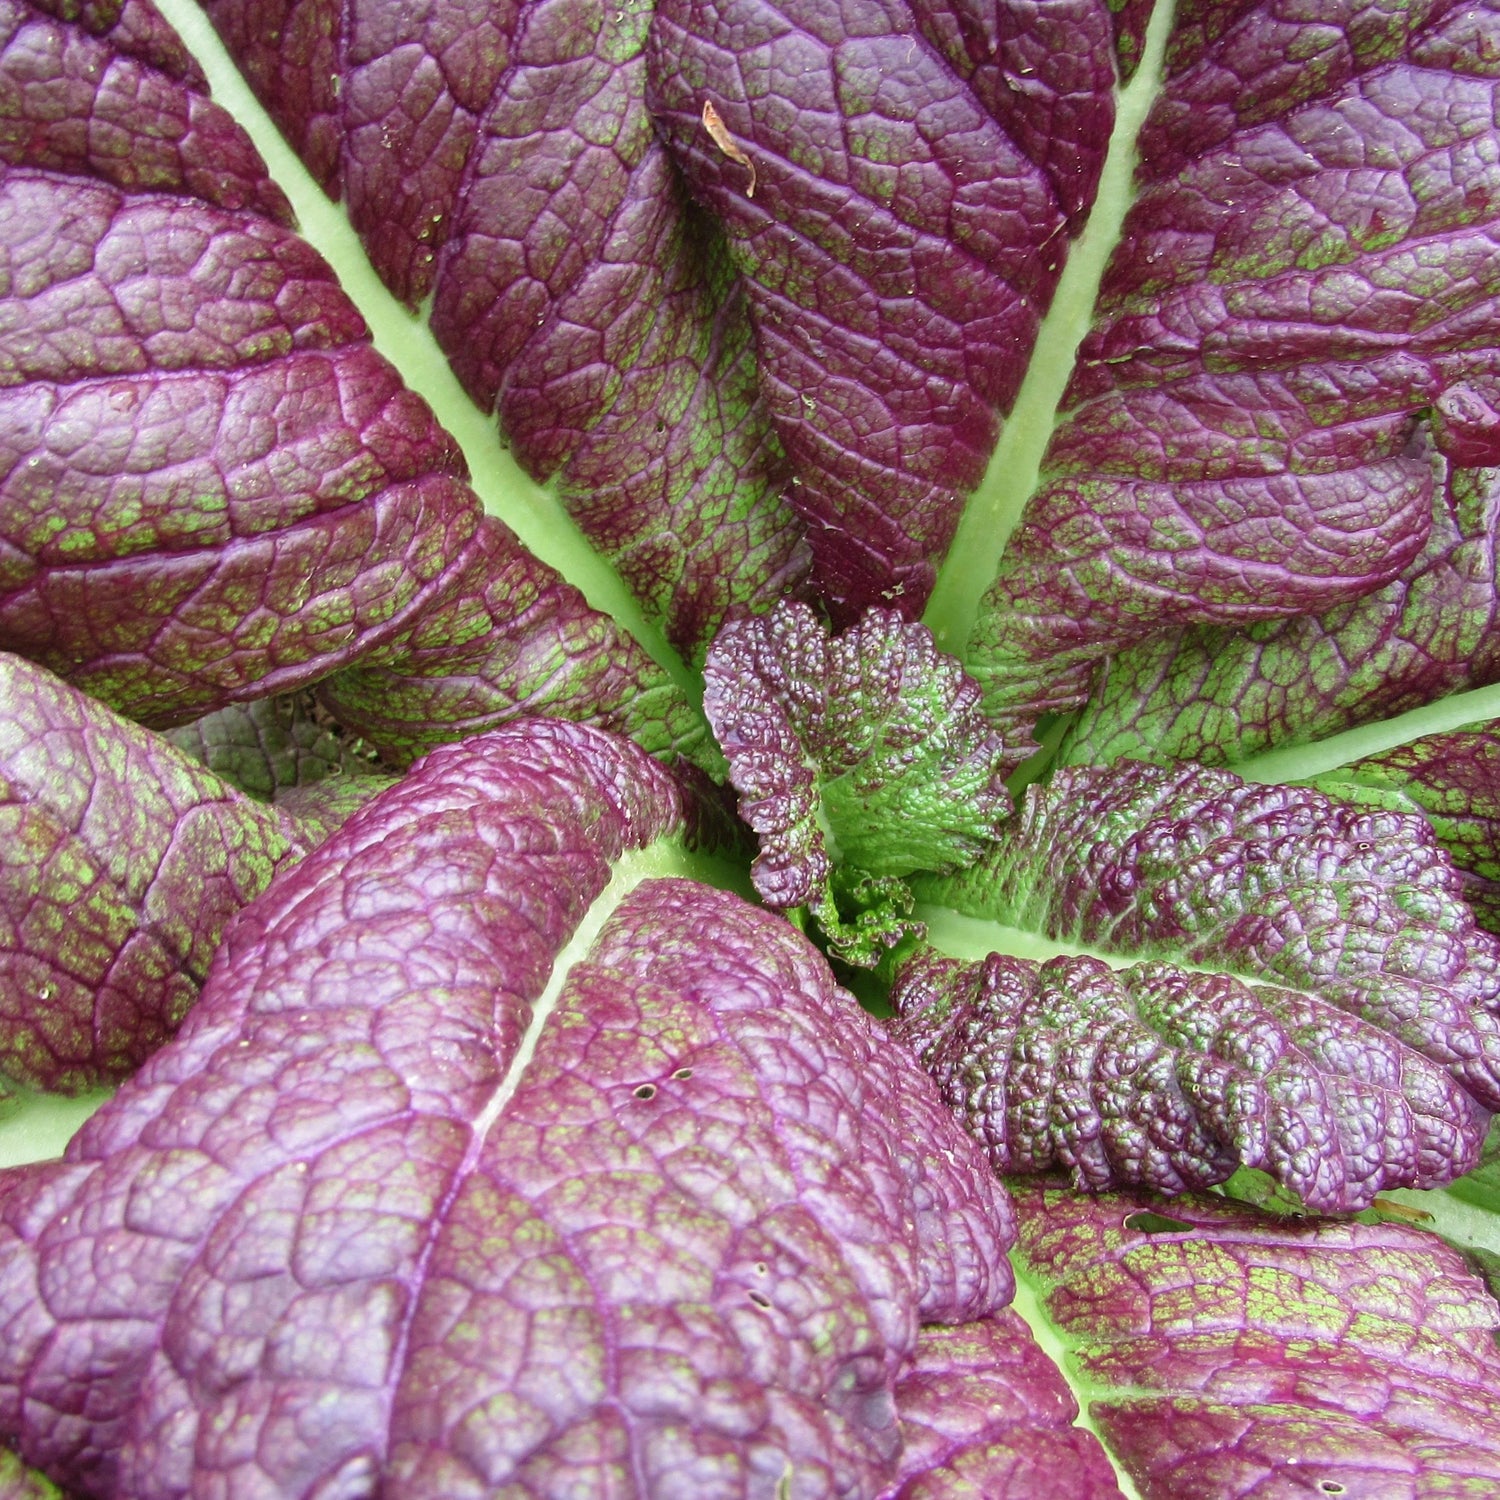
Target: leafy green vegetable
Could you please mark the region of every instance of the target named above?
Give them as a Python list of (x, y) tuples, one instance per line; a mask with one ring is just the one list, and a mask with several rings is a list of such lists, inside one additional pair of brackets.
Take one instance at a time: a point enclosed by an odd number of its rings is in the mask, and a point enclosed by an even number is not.
[[(13, 839), (0, 852), (0, 1006), (37, 1081), (71, 1087), (142, 1062), (57, 1161), (0, 1169), (0, 1486), (121, 1500), (226, 1492), (355, 1499), (503, 1493), (843, 1500), (1226, 1500), (1249, 1493), (1479, 1494), (1495, 1489), (1497, 1304), (1438, 1238), (1500, 1257), (1492, 1165), (1463, 1176), (1500, 1094), (1500, 952), (1424, 820), (1183, 764), (1186, 754), (1299, 780), (1360, 754), (1319, 738), (1411, 708), (1433, 721), (1380, 731), (1422, 782), (1417, 733), (1494, 715), (1494, 469), (1500, 457), (1500, 2), (1291, 5), (1254, 0), (886, 0), (832, 8), (813, 0), (253, 0), (159, 0), (4, 0), (0, 48), (0, 644), (29, 656), (0, 695)], [(1074, 1185), (1023, 1189), (1023, 1279), (1010, 1314), (1006, 1195), (952, 1112), (1006, 1170), (1067, 1168)], [(1424, 799), (1458, 845), (1484, 814), (1485, 786), (1459, 777)], [(749, 836), (730, 826), (726, 769), (762, 842), (755, 880), (792, 921), (741, 901)], [(893, 1033), (860, 1014), (800, 925), (861, 972), (861, 998), (903, 1011)], [(178, 737), (253, 789), (247, 797), (145, 730), (213, 715)], [(40, 971), (67, 976), (68, 1007), (37, 1005)], [(1000, 775), (1026, 759), (1030, 791), (1013, 814)], [(1088, 1197), (1113, 1181), (1178, 1197)], [(309, 718), (254, 706), (293, 691)], [(357, 742), (389, 769), (355, 776)]]

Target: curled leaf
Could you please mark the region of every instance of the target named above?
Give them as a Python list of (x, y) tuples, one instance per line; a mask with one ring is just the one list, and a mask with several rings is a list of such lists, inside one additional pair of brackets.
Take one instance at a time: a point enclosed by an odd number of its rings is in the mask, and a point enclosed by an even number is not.
[(1313, 785), (1331, 797), (1371, 809), (1382, 808), (1423, 815), (1463, 876), (1465, 896), (1481, 924), (1491, 931), (1500, 931), (1500, 735), (1492, 725), (1474, 725), (1452, 732), (1427, 736), (1318, 777)]
[(971, 965), (928, 952), (904, 964), (892, 996), (896, 1037), (913, 1046), (955, 1112), (986, 1148), (997, 1171), (1014, 1175), (1064, 1169), (1085, 1192), (1132, 1185), (1171, 1195), (1224, 1182), (1241, 1166), (1262, 1170), (1310, 1211), (1332, 1213), (1365, 1210), (1385, 1188), (1439, 1186), (1470, 1170), (1478, 1161), (1488, 1116), (1442, 1069), (1379, 1029), (1311, 995), (1156, 962), (1115, 970), (1096, 958), (1055, 958), (1042, 964), (996, 954)]
[(1500, 942), (1478, 927), (1463, 897), (1463, 882), (1423, 821), (1394, 814), (1361, 812), (1306, 788), (1248, 783), (1225, 771), (1124, 761), (1108, 767), (1063, 769), (1045, 787), (1034, 786), (992, 850), (967, 872), (918, 882), (918, 897), (1120, 956), (1162, 957), (1300, 989), (1365, 1019), (1444, 1068), (1486, 1109), (1500, 1108)]

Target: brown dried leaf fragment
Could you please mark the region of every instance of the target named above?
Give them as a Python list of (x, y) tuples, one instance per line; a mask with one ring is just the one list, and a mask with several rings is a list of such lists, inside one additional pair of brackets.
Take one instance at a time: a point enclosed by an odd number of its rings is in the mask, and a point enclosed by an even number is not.
[(725, 156), (746, 168), (749, 173), (749, 180), (744, 193), (747, 198), (753, 198), (757, 181), (756, 167), (752, 159), (734, 138), (712, 101), (705, 99), (702, 109), (702, 123), (714, 142)]

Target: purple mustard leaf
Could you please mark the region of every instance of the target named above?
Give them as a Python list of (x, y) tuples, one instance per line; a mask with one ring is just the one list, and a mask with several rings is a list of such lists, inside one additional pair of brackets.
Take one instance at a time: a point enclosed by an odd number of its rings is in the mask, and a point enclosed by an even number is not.
[(317, 840), (311, 827), (249, 798), (163, 740), (20, 658), (0, 652), (0, 839), (6, 851), (0, 872), (0, 1076), (31, 1087), (72, 1092), (125, 1077), (170, 1034), (196, 998), (227, 921)]
[(1430, 424), (1439, 444), (1467, 465), (1500, 460), (1492, 371), (1498, 317), (1491, 245), (1500, 208), (1500, 179), (1489, 165), (1496, 137), (1495, 11), (1454, 0), (1391, 8), (1347, 4), (1288, 13), (1280, 4), (1188, 4), (1178, 14), (1164, 89), (1140, 136), (1138, 186), (1033, 495), (976, 625), (967, 659), (995, 707), (1022, 722), (1082, 703), (1098, 659), (1192, 624), (1241, 625), (1328, 610), (1391, 583), (1419, 553), (1429, 532), (1434, 476), (1416, 438)]
[[(713, 193), (702, 152), (704, 121), (741, 108), (746, 95), (698, 76), (717, 35), (746, 30), (740, 14), (703, 7), (602, 7), (580, 0), (513, 0), (502, 6), (348, 6), (328, 0), (219, 3), (208, 9), (257, 92), (326, 188), (343, 196), (381, 276), (412, 307), (433, 294), (432, 325), (472, 396), (499, 419), (522, 464), (553, 483), (596, 548), (608, 555), (677, 645), (696, 654), (732, 606), (760, 608), (799, 584), (808, 559), (793, 510), (807, 522), (822, 587), (852, 617), (865, 602), (920, 610), (964, 493), (978, 481), (1060, 269), (1067, 229), (1080, 224), (1093, 197), (1113, 116), (1116, 25), (1104, 0), (1057, 0), (995, 12), (960, 1), (782, 21), (767, 9), (747, 24), (788, 34), (798, 77), (805, 97), (758, 94), (760, 149), (804, 161), (793, 193), (773, 166), (767, 203), (786, 225), (746, 224), (738, 196)], [(651, 32), (653, 110), (666, 120), (675, 156), (723, 226), (690, 205), (645, 107), (647, 27)], [(807, 142), (773, 136), (796, 113), (814, 128)], [(809, 349), (786, 341), (792, 325), (818, 330)]]
[(891, 605), (909, 617), (921, 612), (966, 493), (977, 484), (1014, 397), (1065, 255), (1067, 228), (1091, 203), (1113, 116), (1114, 34), (1104, 3), (1004, 7), (891, 0), (859, 9), (832, 8), (811, 0), (658, 0), (650, 41), (650, 104), (695, 194), (725, 227), (755, 323), (761, 386), (797, 480), (790, 499), (807, 522), (819, 589), (840, 623), (851, 623), (866, 605)]
[(892, 993), (895, 1036), (912, 1047), (999, 1173), (1068, 1171), (1080, 1191), (1135, 1185), (1170, 1195), (1225, 1182), (1241, 1165), (1263, 1171), (1309, 1211), (1335, 1213), (1363, 1210), (1386, 1188), (1441, 1186), (1478, 1163), (1488, 1116), (1441, 1068), (1380, 1029), (1311, 994), (1245, 983), (1231, 976), (1151, 962), (1116, 971), (1094, 957), (1058, 957), (1042, 963), (995, 954), (976, 964), (945, 958), (928, 949), (904, 961)]
[(453, 582), (450, 595), (408, 633), (319, 684), (318, 697), (340, 724), (359, 735), (391, 764), (405, 766), (434, 746), (489, 729), (511, 719), (540, 713), (585, 722), (632, 737), (654, 754), (683, 754), (721, 771), (702, 717), (635, 640), (609, 618), (591, 609), (578, 591), (529, 554), (499, 519), (488, 515), (480, 521), (473, 558)]
[(1092, 1200), (1056, 1190), (1018, 1189), (1022, 1264), (1043, 1287), (1046, 1310), (1091, 1389), (1090, 1414), (1144, 1500), (1213, 1496), (1368, 1497), (1481, 1495), (1500, 1489), (1500, 1308), (1462, 1256), (1433, 1235), (1407, 1226), (1277, 1219), (1208, 1196), (1170, 1202), (1120, 1194)]
[[(1116, 68), (1108, 43), (1112, 31), (1117, 44), (1147, 18), (1115, 11), (1118, 0), (1043, 0), (1033, 4), (996, 6), (977, 0), (918, 0), (910, 6), (911, 20), (1023, 154), (1042, 169), (1073, 234), (1083, 226), (1095, 197), (1114, 120)], [(901, 12), (893, 7), (887, 13), (898, 19)], [(852, 26), (850, 41), (859, 34)]]
[(1250, 627), (1244, 631), (1202, 626), (1143, 642), (1107, 660), (1096, 678), (1094, 696), (1069, 733), (1061, 757), (1076, 763), (1098, 763), (1126, 755), (1143, 759), (1194, 759), (1207, 763), (1238, 762), (1274, 746), (1307, 742), (1500, 679), (1495, 536), (1500, 528), (1500, 490), (1494, 471), (1451, 468), (1435, 489), (1432, 529), (1422, 553), (1393, 583), (1325, 613)]
[(1099, 1500), (1122, 1500), (1110, 1463), (1093, 1434), (1072, 1425), (1079, 1412), (1075, 1397), (1058, 1370), (1040, 1349), (1024, 1319), (1009, 1309), (993, 1317), (954, 1327), (927, 1327), (922, 1332), (912, 1364), (896, 1388), (903, 1442), (898, 1479), (879, 1500)]
[(0, 1431), (25, 1459), (82, 1496), (143, 1500), (208, 1488), (409, 1496), (602, 1491), (624, 1469), (644, 1493), (770, 1494), (790, 1470), (801, 1493), (875, 1497), (891, 1480), (901, 1440), (893, 1398), (924, 1321), (969, 1322), (995, 1312), (1011, 1293), (1005, 1193), (915, 1065), (835, 983), (824, 961), (789, 924), (731, 895), (678, 878), (618, 887), (587, 950), (559, 955), (623, 855), (679, 833), (680, 809), (668, 774), (632, 744), (577, 725), (537, 719), (436, 751), (264, 894), (229, 930), (203, 996), (184, 1027), (75, 1137), (64, 1161), (0, 1173)]
[[(129, 715), (155, 725), (178, 724), (228, 703), (297, 689), (401, 637), (506, 549), (483, 523), (456, 444), (371, 346), (362, 320), (325, 263), (288, 228), (288, 209), (240, 126), (204, 96), (195, 70), (167, 44), (166, 24), (142, 3), (61, 21), (14, 1), (0, 12), (0, 82), (21, 125), (0, 141), (0, 256), (10, 268), (0, 310), (0, 644), (36, 659)], [(663, 673), (622, 642), (623, 673), (656, 700), (675, 696)], [(608, 716), (582, 683), (554, 681), (550, 700), (585, 715)], [(548, 652), (497, 600), (489, 622), (521, 651)], [(614, 642), (614, 626), (578, 603), (578, 628)], [(680, 700), (660, 713), (691, 715)], [(567, 678), (577, 663), (553, 661)]]
[(783, 497), (791, 476), (758, 392), (750, 326), (718, 229), (689, 202), (644, 107), (646, 9), (570, 0), (530, 0), (502, 5), (347, 6), (311, 0), (304, 4), (209, 5), (213, 18), (267, 106), (329, 190), (342, 193), (378, 272), (411, 307), (432, 294), (432, 328), (472, 397), (484, 410), (498, 409), (502, 431), (531, 475), (550, 481), (593, 545), (608, 557), (678, 648), (697, 657), (730, 606), (764, 604), (800, 586), (809, 561), (798, 524)]
[(839, 636), (831, 636), (807, 606), (787, 602), (767, 615), (728, 622), (717, 637), (705, 665), (705, 714), (727, 759), (743, 817), (760, 839), (752, 876), (761, 898), (777, 909), (810, 907), (842, 957), (867, 967), (914, 926), (903, 877), (917, 870), (946, 870), (969, 863), (985, 848), (1011, 807), (999, 767), (1003, 746), (978, 713), (978, 688), (954, 659), (937, 651), (930, 630), (891, 611), (873, 610)]
[(1186, 962), (1303, 990), (1370, 1022), (1448, 1071), (1486, 1110), (1500, 1108), (1500, 942), (1477, 926), (1464, 897), (1464, 882), (1422, 819), (1352, 808), (1306, 788), (1246, 783), (1228, 772), (1186, 765), (1170, 769), (1127, 760), (1105, 768), (1064, 768), (1045, 786), (1029, 787), (1019, 812), (989, 853), (968, 871), (914, 882), (919, 898), (1106, 952)]
[(107, 37), (115, 52), (140, 61), (199, 90), (206, 90), (206, 80), (198, 63), (151, 0), (30, 0), (31, 8), (38, 14), (74, 24), (90, 36)]
[(478, 514), (454, 445), (369, 345), (362, 322), (320, 259), (287, 228), (287, 207), (240, 128), (193, 85), (72, 24), (11, 3), (0, 85), (14, 91), (19, 128), (0, 142), (0, 254), (9, 268), (0, 318), (0, 638), (131, 714), (155, 723), (179, 722), (235, 698), (308, 681), (397, 629), (438, 590), (447, 558), (462, 551)]
[(1461, 873), (1464, 894), (1479, 923), (1492, 932), (1500, 931), (1500, 732), (1492, 724), (1475, 724), (1450, 732), (1431, 735), (1360, 760), (1316, 778), (1311, 784), (1328, 796), (1364, 807), (1416, 814), (1425, 818)]
[(1155, 8), (1155, 0), (1108, 0), (1115, 30), (1117, 54), (1122, 82), (1130, 82), (1142, 58), (1146, 30)]

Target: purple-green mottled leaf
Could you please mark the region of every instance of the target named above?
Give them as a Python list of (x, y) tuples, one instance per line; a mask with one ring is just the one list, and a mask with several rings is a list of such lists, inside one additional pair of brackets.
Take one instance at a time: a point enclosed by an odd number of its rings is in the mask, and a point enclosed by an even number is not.
[(1115, 971), (1095, 957), (1058, 957), (1041, 964), (998, 954), (967, 964), (925, 949), (902, 963), (892, 995), (895, 1037), (913, 1048), (959, 1118), (985, 1147), (998, 1173), (1068, 1171), (1080, 1191), (1135, 1185), (1171, 1195), (1224, 1182), (1241, 1166), (1262, 1170), (1310, 1210), (1327, 1214), (1363, 1210), (1386, 1188), (1441, 1186), (1473, 1168), (1479, 1161), (1488, 1115), (1440, 1068), (1380, 1029), (1312, 995), (1153, 962)]
[(232, 705), (164, 735), (173, 744), (241, 790), (262, 801), (274, 802), (320, 842), (394, 778), (379, 765), (372, 750), (356, 737), (345, 733), (319, 707), (310, 690), (295, 694)]
[[(248, 78), (320, 180), (346, 201), (380, 275), (411, 306), (433, 293), (432, 326), (472, 396), (490, 409), (530, 473), (551, 478), (573, 514), (679, 646), (696, 654), (734, 606), (762, 608), (799, 584), (811, 550), (821, 590), (848, 619), (873, 602), (919, 612), (967, 491), (979, 481), (1061, 267), (1066, 241), (1092, 204), (1113, 115), (1116, 25), (1104, 0), (1061, 0), (992, 12), (966, 3), (885, 3), (846, 11), (747, 3), (609, 7), (576, 0), (509, 0), (502, 5), (345, 6), (334, 0), (264, 0), (208, 8)], [(744, 139), (764, 185), (751, 202), (749, 167), (724, 157), (704, 122)], [(703, 206), (689, 203), (679, 168)]]
[(159, 725), (313, 679), (397, 630), (440, 591), (445, 567), (468, 546), (478, 514), (456, 448), (368, 343), (363, 324), (326, 265), (288, 229), (288, 211), (245, 134), (195, 83), (112, 46), (116, 26), (90, 30), (10, 0), (0, 13), (0, 86), (16, 126), (0, 138), (0, 264), (6, 266), (0, 320), (0, 644), (36, 659), (133, 716)]
[[(63, 21), (9, 0), (0, 9), (0, 97), (14, 126), (0, 135), (0, 646), (28, 655), (132, 717), (156, 725), (179, 724), (229, 703), (297, 689), (408, 635), (485, 566), (535, 569), (537, 589), (557, 584), (509, 535), (484, 526), (455, 443), (370, 344), (362, 319), (321, 258), (291, 232), (286, 204), (239, 125), (204, 96), (198, 75), (167, 43), (165, 26), (145, 5)], [(577, 627), (620, 655), (620, 674), (659, 700), (674, 696), (661, 672), (609, 622), (576, 602)], [(568, 680), (576, 663), (558, 658), (552, 639), (535, 643), (497, 599), (488, 621), (520, 652), (551, 655), (547, 671)], [(585, 716), (608, 717), (582, 681), (554, 680), (549, 701)], [(659, 714), (691, 715), (680, 700)]]
[(726, 893), (675, 878), (617, 887), (588, 950), (557, 956), (626, 853), (677, 833), (681, 815), (670, 778), (634, 745), (581, 726), (537, 719), (433, 754), (270, 889), (230, 928), (201, 1001), (180, 1034), (91, 1119), (60, 1161), (0, 1173), (0, 1436), (79, 1496), (139, 1500), (211, 1488), (402, 1497), (629, 1492), (769, 1496), (790, 1469), (802, 1494), (875, 1497), (893, 1477), (901, 1437), (893, 1398), (924, 1320), (966, 1322), (992, 1314), (1010, 1295), (1005, 1193), (917, 1068), (837, 986), (821, 957), (789, 924)]
[(650, 9), (573, 0), (511, 0), (501, 5), (344, 6), (333, 0), (270, 0), (254, 5), (209, 4), (211, 15), (268, 107), (328, 189), (343, 196), (379, 274), (412, 307), (431, 293), (433, 329), (470, 394), (486, 410), (498, 408), (503, 433), (533, 476), (550, 480), (594, 546), (609, 558), (678, 648), (698, 656), (730, 606), (769, 600), (799, 585), (809, 560), (784, 494), (790, 475), (759, 395), (744, 302), (715, 227), (687, 201), (645, 107), (643, 50)]
[(909, 929), (910, 900), (898, 878), (919, 870), (947, 870), (969, 863), (983, 850), (1011, 806), (999, 767), (1002, 744), (978, 714), (978, 688), (954, 659), (937, 651), (930, 631), (891, 611), (873, 610), (839, 636), (831, 636), (806, 605), (782, 604), (768, 615), (732, 621), (719, 633), (705, 665), (705, 713), (728, 763), (743, 817), (761, 842), (751, 874), (761, 898), (778, 909), (810, 907), (844, 958), (871, 965)]
[(1070, 1347), (1071, 1361), (1092, 1387), (1088, 1410), (1144, 1500), (1200, 1500), (1229, 1496), (1365, 1500), (1458, 1500), (1500, 1492), (1500, 1308), (1461, 1256), (1434, 1236), (1411, 1227), (1275, 1219), (1211, 1198), (1160, 1201), (1120, 1194), (1096, 1200), (1030, 1187), (1017, 1190), (1023, 1268), (1042, 1285), (1046, 1310)]
[(317, 696), (340, 724), (355, 732), (392, 764), (405, 766), (434, 746), (483, 731), (511, 719), (539, 713), (584, 722), (632, 737), (654, 754), (683, 754), (716, 771), (720, 767), (701, 716), (642, 648), (608, 618), (591, 609), (579, 592), (530, 555), (495, 517), (482, 519), (475, 554), (442, 604), (428, 612), (411, 632), (321, 683)]
[(1155, 7), (1155, 0), (1108, 0), (1116, 35), (1116, 46), (1122, 79), (1127, 82), (1132, 78), (1142, 58), (1146, 30)]
[(310, 691), (234, 705), (164, 734), (172, 744), (245, 792), (263, 801), (278, 801), (299, 788), (316, 784), (331, 778), (370, 779), (378, 785), (379, 766), (372, 751), (320, 711)]
[(316, 840), (308, 827), (243, 795), (167, 743), (19, 657), (0, 655), (0, 957), (0, 1076), (31, 1087), (72, 1092), (125, 1077), (173, 1031), (196, 998), (227, 922)]
[(1011, 1311), (957, 1327), (924, 1328), (912, 1365), (896, 1389), (903, 1441), (899, 1478), (880, 1500), (1112, 1500), (1122, 1500), (1112, 1468), (1094, 1435), (1073, 1425), (1078, 1404), (1060, 1373), (1039, 1348), (1023, 1318)]
[(1107, 768), (1064, 768), (1044, 787), (1029, 787), (1019, 813), (989, 854), (967, 872), (916, 882), (919, 897), (1105, 952), (1183, 961), (1307, 991), (1378, 1026), (1447, 1070), (1487, 1109), (1500, 1107), (1500, 942), (1477, 926), (1463, 896), (1463, 881), (1423, 820), (1361, 811), (1304, 788), (1248, 784), (1227, 772), (1187, 766), (1168, 769), (1129, 760)]
[(1006, 554), (966, 658), (995, 708), (1020, 722), (1083, 702), (1096, 661), (1163, 632), (1322, 612), (1389, 584), (1419, 553), (1430, 529), (1433, 471), (1413, 439), (1429, 425), (1440, 449), (1468, 466), (1500, 459), (1492, 349), (1500, 335), (1493, 237), (1500, 218), (1500, 179), (1491, 162), (1500, 97), (1500, 17), (1492, 7), (1447, 0), (1389, 7), (1354, 3), (1304, 8), (1197, 0), (1178, 9), (1164, 88), (1140, 136), (1138, 186), (1033, 496)]
[(1480, 923), (1491, 931), (1500, 931), (1500, 734), (1489, 724), (1476, 724), (1451, 732), (1429, 736), (1361, 760), (1317, 778), (1311, 783), (1327, 795), (1364, 807), (1412, 813), (1425, 817), (1464, 878), (1464, 894)]
[(650, 103), (695, 194), (724, 225), (755, 323), (761, 385), (796, 478), (791, 502), (807, 521), (818, 585), (838, 621), (849, 624), (868, 605), (889, 605), (911, 618), (923, 608), (967, 491), (977, 484), (1014, 396), (1064, 258), (1068, 233), (1091, 205), (1113, 116), (1114, 35), (1106, 5), (1085, 0), (1003, 8), (896, 0), (833, 8), (814, 0), (658, 0), (650, 41)]
[(1500, 679), (1495, 537), (1500, 527), (1500, 489), (1495, 471), (1453, 468), (1435, 489), (1432, 528), (1422, 553), (1393, 583), (1325, 613), (1235, 630), (1200, 626), (1137, 645), (1108, 660), (1097, 677), (1094, 696), (1070, 732), (1061, 757), (1075, 763), (1098, 763), (1124, 756), (1167, 760), (1183, 758), (1212, 763), (1241, 761), (1269, 748), (1307, 742)]

